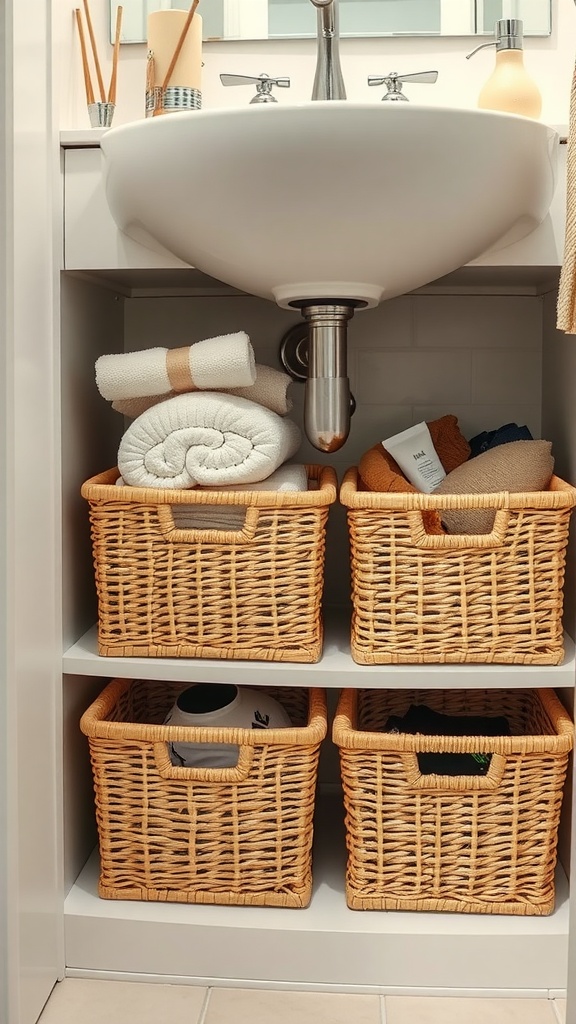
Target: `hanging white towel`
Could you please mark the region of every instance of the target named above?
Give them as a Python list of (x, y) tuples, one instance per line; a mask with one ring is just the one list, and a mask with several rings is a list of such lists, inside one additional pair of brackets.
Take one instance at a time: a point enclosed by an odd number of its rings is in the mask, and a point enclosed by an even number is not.
[(566, 224), (563, 263), (561, 270), (557, 309), (557, 329), (569, 334), (576, 334), (576, 67), (575, 67), (572, 80), (570, 104), (567, 156)]
[(126, 484), (140, 487), (183, 488), (251, 483), (262, 481), (296, 453), (301, 441), (301, 432), (294, 422), (244, 398), (210, 392), (196, 392), (175, 397), (150, 408), (129, 426), (121, 441), (118, 454), (118, 467)]

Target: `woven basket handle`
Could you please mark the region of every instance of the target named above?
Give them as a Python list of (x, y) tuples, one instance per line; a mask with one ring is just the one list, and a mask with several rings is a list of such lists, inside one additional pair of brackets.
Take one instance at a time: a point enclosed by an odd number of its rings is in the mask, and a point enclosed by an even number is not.
[(459, 776), (428, 774), (421, 774), (416, 753), (404, 752), (399, 755), (405, 770), (407, 783), (412, 788), (422, 791), (457, 791), (483, 790), (494, 791), (501, 785), (507, 762), (506, 756), (498, 753), (492, 754), (489, 768), (485, 776)]
[(505, 542), (511, 513), (505, 509), (496, 510), (492, 532), (485, 534), (430, 534), (425, 531), (421, 512), (417, 511), (408, 512), (407, 517), (409, 524), (411, 540), (414, 546), (421, 548), (440, 550), (459, 549), (484, 549), (499, 548), (503, 546)]
[[(200, 542), (216, 544), (248, 544), (254, 542), (259, 520), (259, 509), (255, 507), (247, 507), (244, 526), (239, 530), (182, 529), (175, 526), (172, 508), (168, 505), (160, 505), (157, 509), (159, 527), (165, 539), (171, 543), (195, 543)], [(198, 506), (191, 506), (202, 508), (202, 504)]]
[(235, 783), (244, 781), (251, 775), (256, 749), (252, 746), (240, 746), (238, 760), (235, 766), (218, 768), (184, 767), (176, 766), (172, 764), (168, 750), (168, 744), (164, 742), (153, 743), (155, 765), (162, 778), (184, 782), (193, 782), (193, 781), (218, 784), (223, 783)]

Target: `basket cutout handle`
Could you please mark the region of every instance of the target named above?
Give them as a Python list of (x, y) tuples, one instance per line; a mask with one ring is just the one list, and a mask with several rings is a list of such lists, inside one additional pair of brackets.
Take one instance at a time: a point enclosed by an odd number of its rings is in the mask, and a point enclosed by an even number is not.
[(169, 746), (166, 742), (157, 742), (153, 744), (155, 765), (161, 778), (186, 782), (198, 782), (219, 784), (224, 783), (237, 783), (245, 781), (251, 774), (256, 750), (253, 746), (240, 746), (238, 758), (236, 765), (225, 767), (185, 767), (175, 766), (170, 759)]
[[(201, 542), (214, 544), (231, 545), (249, 544), (254, 541), (259, 521), (259, 509), (255, 507), (247, 507), (243, 527), (238, 530), (201, 529), (195, 528), (186, 529), (176, 527), (172, 509), (169, 505), (159, 505), (157, 511), (159, 527), (166, 541), (176, 544), (181, 543), (189, 544)], [(203, 509), (204, 505), (199, 504), (186, 507)], [(232, 509), (238, 506), (230, 505), (224, 507)]]
[(486, 775), (453, 775), (423, 774), (419, 767), (417, 753), (406, 752), (398, 754), (404, 768), (408, 785), (415, 790), (464, 792), (475, 791), (495, 791), (501, 785), (507, 762), (507, 756), (495, 752), (491, 756), (491, 762)]
[(418, 511), (406, 512), (412, 544), (419, 548), (437, 550), (482, 549), (500, 548), (504, 545), (510, 519), (510, 512), (506, 509), (498, 509), (495, 514), (494, 524), (491, 532), (486, 534), (430, 534), (425, 531), (422, 512)]

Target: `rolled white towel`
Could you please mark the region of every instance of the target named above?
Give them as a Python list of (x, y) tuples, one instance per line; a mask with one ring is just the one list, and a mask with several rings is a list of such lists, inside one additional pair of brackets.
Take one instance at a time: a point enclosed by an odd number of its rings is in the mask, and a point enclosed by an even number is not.
[(175, 349), (155, 348), (134, 352), (104, 355), (97, 360), (95, 366), (97, 388), (104, 399), (114, 401), (162, 396), (170, 392), (179, 393), (201, 390), (246, 387), (254, 384), (256, 377), (254, 352), (248, 336), (244, 331), (203, 340), (187, 347)]
[[(254, 384), (244, 388), (234, 388), (226, 389), (214, 388), (210, 390), (236, 395), (258, 403), (282, 416), (286, 415), (292, 408), (293, 404), (287, 393), (289, 386), (292, 382), (292, 378), (287, 374), (266, 365), (256, 364), (255, 369), (256, 378)], [(174, 396), (174, 391), (162, 395), (141, 397), (114, 401), (111, 408), (129, 418), (134, 419), (151, 407)]]
[(296, 453), (301, 441), (301, 433), (296, 423), (242, 397), (210, 392), (196, 392), (177, 396), (150, 408), (130, 424), (121, 441), (118, 454), (118, 467), (126, 484), (137, 487), (182, 488), (254, 483), (265, 479)]

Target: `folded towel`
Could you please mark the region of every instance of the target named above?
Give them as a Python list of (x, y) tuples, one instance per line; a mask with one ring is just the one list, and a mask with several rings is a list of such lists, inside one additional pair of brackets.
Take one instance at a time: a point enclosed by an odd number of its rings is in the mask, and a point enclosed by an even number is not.
[(97, 387), (103, 398), (113, 401), (163, 395), (169, 392), (178, 393), (211, 389), (245, 387), (254, 384), (256, 377), (254, 353), (248, 336), (243, 332), (202, 340), (190, 346), (176, 349), (155, 348), (134, 352), (104, 355), (97, 360), (95, 366)]
[(307, 468), (304, 464), (290, 463), (285, 463), (268, 477), (260, 481), (247, 484), (224, 485), (220, 487), (203, 487), (202, 490), (210, 492), (220, 490), (225, 492), (252, 491), (308, 491), (308, 473)]
[[(244, 526), (247, 506), (227, 505), (206, 505), (177, 505), (172, 507), (174, 525), (180, 529), (226, 530), (240, 531)], [(244, 485), (228, 485), (217, 488), (213, 487), (196, 488), (195, 492), (200, 490), (205, 493), (218, 491), (225, 492), (260, 491), (282, 492), (291, 491), (308, 491), (308, 474), (305, 464), (285, 464), (263, 481)]]
[(131, 486), (167, 488), (190, 488), (198, 485), (215, 486), (261, 482), (296, 453), (301, 441), (301, 432), (294, 422), (244, 398), (210, 392), (196, 392), (175, 397), (152, 407), (130, 424), (121, 441), (118, 454), (118, 467), (125, 482)]
[[(361, 457), (358, 468), (360, 483), (366, 490), (386, 493), (391, 492), (416, 493), (418, 489), (408, 482), (395, 460), (379, 442), (370, 449)], [(446, 415), (436, 420), (427, 422), (435, 449), (445, 470), (449, 473), (467, 460), (470, 453), (470, 447), (459, 429), (457, 417), (453, 415)], [(427, 533), (440, 534), (445, 532), (441, 522), (440, 515), (436, 510), (427, 510), (422, 513), (424, 526)]]
[[(289, 375), (271, 367), (260, 364), (255, 364), (255, 382), (247, 387), (231, 388), (212, 388), (208, 390), (237, 395), (258, 403), (282, 416), (286, 415), (292, 408), (292, 401), (287, 395), (287, 391), (292, 379)], [(113, 401), (112, 408), (116, 411), (132, 419), (136, 418), (152, 406), (175, 396), (175, 392), (168, 392), (167, 394)]]
[[(307, 468), (304, 464), (286, 463), (262, 481), (245, 484), (222, 485), (211, 487), (196, 487), (195, 491), (215, 492), (270, 491), (295, 491), (299, 492), (308, 490), (308, 473)], [(125, 480), (120, 476), (116, 481), (116, 486), (125, 486)]]
[(228, 393), (242, 397), (258, 403), (282, 416), (286, 415), (292, 408), (293, 402), (287, 395), (288, 388), (292, 382), (292, 378), (287, 374), (274, 368), (260, 364), (256, 364), (256, 378), (254, 384), (246, 387), (236, 387), (227, 389)]

